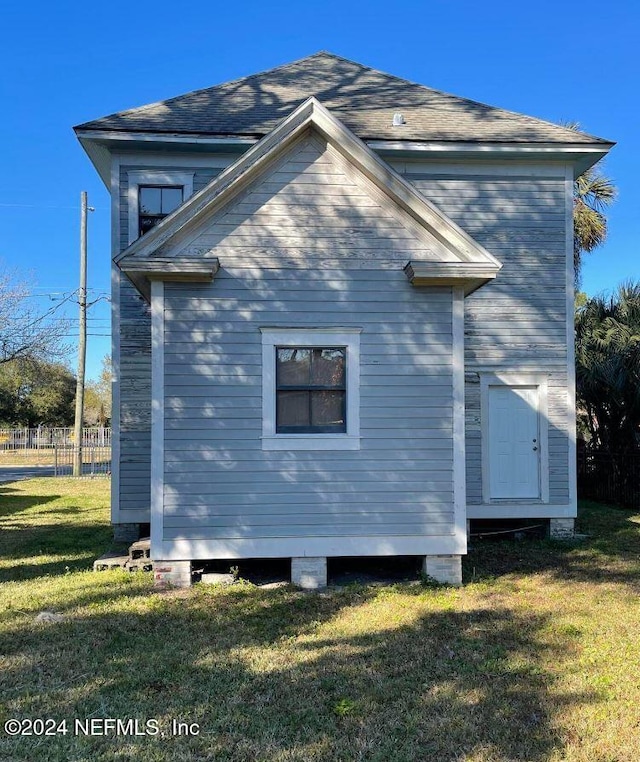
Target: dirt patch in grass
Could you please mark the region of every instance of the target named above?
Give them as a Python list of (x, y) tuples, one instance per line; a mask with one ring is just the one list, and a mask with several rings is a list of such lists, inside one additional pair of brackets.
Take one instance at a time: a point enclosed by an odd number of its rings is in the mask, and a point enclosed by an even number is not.
[[(13, 492), (0, 493), (0, 515), (17, 534), (0, 553), (5, 582), (0, 587), (1, 718), (51, 717), (71, 723), (77, 718), (136, 718), (142, 731), (151, 718), (165, 736), (59, 735), (42, 738), (13, 738), (0, 734), (0, 759), (88, 762), (232, 760), (364, 760), (506, 762), (511, 760), (593, 762), (634, 760), (640, 753), (638, 670), (640, 666), (638, 572), (640, 528), (637, 515), (586, 504), (582, 528), (594, 536), (581, 546), (555, 542), (480, 544), (465, 561), (466, 585), (461, 589), (424, 587), (403, 582), (382, 587), (358, 583), (319, 594), (302, 593), (289, 586), (266, 590), (249, 584), (160, 593), (153, 589), (150, 575), (119, 572), (87, 573), (86, 543), (97, 556), (108, 542), (105, 483), (41, 480), (13, 485)], [(199, 735), (173, 736), (171, 720), (199, 724)], [(61, 623), (36, 623), (35, 615), (44, 608), (64, 615)], [(28, 579), (12, 576), (11, 566), (17, 563), (32, 569)], [(54, 560), (37, 574), (41, 557)], [(55, 539), (57, 526), (66, 540)]]

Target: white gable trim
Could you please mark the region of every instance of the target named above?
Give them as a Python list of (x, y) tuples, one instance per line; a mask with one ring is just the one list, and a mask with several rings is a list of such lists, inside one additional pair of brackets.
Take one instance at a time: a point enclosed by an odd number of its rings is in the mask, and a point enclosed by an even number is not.
[(463, 554), (467, 552), (466, 509), (466, 470), (465, 395), (464, 334), (464, 292), (462, 288), (453, 288), (452, 292), (453, 302), (452, 324), (453, 333), (452, 337), (453, 363), (453, 475), (454, 521), (456, 537)]
[(242, 190), (267, 166), (311, 126), (317, 131), (384, 193), (385, 197), (400, 208), (449, 251), (451, 260), (486, 264), (497, 272), (501, 265), (492, 255), (425, 198), (406, 180), (393, 170), (358, 138), (336, 119), (314, 98), (309, 98), (267, 136), (249, 150), (235, 163), (225, 170), (207, 186), (116, 258), (116, 262), (139, 260), (152, 254), (172, 240), (185, 238), (203, 221)]

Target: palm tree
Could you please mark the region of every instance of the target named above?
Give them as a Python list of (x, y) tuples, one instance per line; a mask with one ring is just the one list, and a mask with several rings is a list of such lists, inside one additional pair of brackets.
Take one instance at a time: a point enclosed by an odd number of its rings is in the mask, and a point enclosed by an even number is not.
[(593, 448), (610, 453), (637, 452), (640, 448), (640, 281), (622, 284), (615, 295), (607, 297), (600, 295), (590, 299), (576, 311), (576, 376), (578, 405), (585, 413)]
[(612, 181), (600, 172), (596, 164), (576, 179), (574, 183), (574, 209), (573, 213), (574, 233), (574, 263), (576, 283), (580, 281), (581, 261), (582, 254), (591, 252), (605, 241), (608, 232), (607, 221), (604, 211), (615, 199), (617, 191)]
[[(582, 253), (589, 253), (602, 244), (605, 240), (608, 232), (607, 221), (604, 211), (614, 200), (617, 194), (617, 190), (611, 179), (603, 175), (597, 163), (576, 179), (574, 183), (574, 210), (573, 214), (574, 232), (574, 270), (576, 287), (580, 284)], [(573, 122), (562, 125), (575, 131), (582, 132), (579, 123)]]

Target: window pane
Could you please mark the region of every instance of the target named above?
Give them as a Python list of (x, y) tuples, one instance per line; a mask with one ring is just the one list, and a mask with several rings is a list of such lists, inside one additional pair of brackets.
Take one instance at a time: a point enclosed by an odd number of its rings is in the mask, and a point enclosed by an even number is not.
[(277, 386), (308, 386), (310, 377), (310, 360), (311, 350), (298, 348), (277, 348)]
[(340, 427), (338, 430), (346, 431), (344, 411), (344, 406), (345, 392), (339, 391), (315, 391), (311, 393), (311, 422), (313, 426), (333, 426)]
[(150, 217), (143, 217), (142, 215), (139, 219), (139, 234), (143, 235), (146, 233), (160, 221), (160, 218), (152, 216)]
[(305, 391), (279, 391), (276, 396), (277, 408), (277, 427), (286, 426), (309, 426), (309, 393)]
[(176, 209), (183, 201), (183, 188), (163, 188), (161, 194), (162, 198), (161, 203), (161, 213), (167, 215)]
[(311, 385), (316, 386), (344, 386), (345, 354), (345, 349), (341, 348), (328, 348), (326, 349), (313, 349), (313, 355)]
[(140, 186), (139, 191), (140, 215), (152, 215), (161, 214), (161, 188)]

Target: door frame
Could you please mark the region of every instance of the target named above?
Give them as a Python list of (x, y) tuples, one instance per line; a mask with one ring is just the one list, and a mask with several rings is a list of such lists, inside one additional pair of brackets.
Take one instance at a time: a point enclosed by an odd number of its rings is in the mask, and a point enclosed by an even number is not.
[[(548, 410), (548, 373), (525, 372), (480, 373), (481, 395), (481, 449), (482, 471), (482, 496), (483, 504), (523, 503), (544, 504), (549, 502), (549, 491)], [(540, 498), (491, 498), (490, 485), (489, 389), (497, 386), (504, 386), (512, 388), (525, 387), (536, 387), (538, 394), (539, 462)]]

